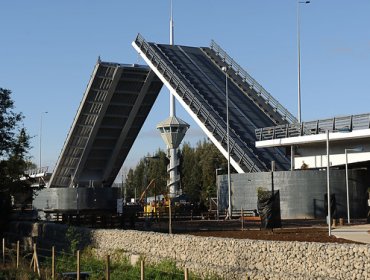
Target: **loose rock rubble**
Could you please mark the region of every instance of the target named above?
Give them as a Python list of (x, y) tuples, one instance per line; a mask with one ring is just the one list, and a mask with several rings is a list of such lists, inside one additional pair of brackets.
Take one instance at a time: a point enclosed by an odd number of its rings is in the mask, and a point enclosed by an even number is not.
[[(254, 279), (370, 279), (370, 245), (287, 241), (275, 241), (194, 236), (190, 235), (171, 235), (159, 233), (127, 230), (91, 230), (84, 228), (75, 228), (81, 238), (81, 244), (92, 246), (97, 254), (103, 256), (110, 254), (113, 260), (116, 259), (129, 257), (131, 261), (136, 260), (140, 257), (144, 258), (148, 262), (156, 263), (162, 260), (172, 259), (181, 267), (187, 267), (191, 271), (201, 275), (218, 275), (228, 279)], [(14, 240), (31, 238), (39, 244), (63, 246), (68, 246), (66, 235), (68, 226), (62, 225), (25, 222), (12, 223), (8, 238), (12, 235)]]

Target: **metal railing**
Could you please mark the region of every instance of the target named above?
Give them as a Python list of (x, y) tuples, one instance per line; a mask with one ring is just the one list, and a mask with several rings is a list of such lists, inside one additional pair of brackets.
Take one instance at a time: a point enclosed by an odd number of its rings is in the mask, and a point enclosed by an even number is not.
[(210, 48), (230, 66), (235, 72), (235, 73), (241, 77), (243, 81), (248, 83), (266, 102), (286, 120), (291, 123), (296, 123), (297, 119), (270, 94), (252, 77), (237, 63), (219, 46), (216, 42), (212, 40), (211, 43)]
[(338, 117), (307, 122), (297, 123), (282, 125), (271, 127), (260, 128), (255, 130), (256, 139), (259, 141), (277, 139), (300, 136), (309, 135), (321, 134), (327, 131), (334, 132), (350, 132), (354, 130), (366, 129), (370, 129), (370, 113), (365, 114), (353, 115), (348, 116)]
[[(196, 114), (205, 126), (209, 125), (215, 130), (213, 132), (218, 134), (221, 139), (226, 139), (226, 130), (222, 127), (218, 125), (218, 122), (209, 112), (192, 92), (192, 90), (200, 93), (190, 84), (193, 88), (191, 89), (186, 85), (163, 59), (159, 56), (148, 42), (139, 34), (138, 34), (135, 42), (139, 48), (175, 90), (177, 93), (184, 101)], [(233, 147), (232, 153), (240, 159), (238, 162), (240, 165), (241, 161), (250, 172), (257, 172), (261, 170), (256, 164), (236, 142), (233, 138), (230, 138), (230, 146)], [(259, 160), (257, 155), (254, 154), (252, 149), (246, 145), (238, 135), (234, 136), (243, 143), (248, 151), (253, 154), (257, 161), (266, 168), (265, 164)], [(174, 65), (171, 66), (176, 69)]]
[(24, 174), (32, 178), (33, 177), (44, 175), (48, 172), (48, 168), (49, 168), (47, 165), (46, 167), (42, 167), (31, 169), (24, 171)]

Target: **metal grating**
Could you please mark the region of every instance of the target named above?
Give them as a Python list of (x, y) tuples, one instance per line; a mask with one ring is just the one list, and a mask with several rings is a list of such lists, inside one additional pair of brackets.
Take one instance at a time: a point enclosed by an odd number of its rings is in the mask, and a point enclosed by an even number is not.
[(210, 48), (212, 52), (207, 51), (207, 48), (203, 49), (215, 63), (221, 67), (225, 66), (225, 63), (231, 71), (230, 71), (233, 82), (238, 84), (238, 86), (242, 89), (243, 93), (247, 95), (255, 104), (258, 107), (267, 115), (277, 124), (285, 123), (285, 121), (292, 123), (296, 123), (297, 119), (284, 107), (261, 85), (246, 71), (236, 62), (214, 41), (212, 40)]
[[(227, 64), (216, 64), (220, 59), (216, 54), (210, 55), (214, 51), (209, 48), (201, 48), (173, 45), (165, 45), (146, 42), (144, 38), (139, 34), (133, 45), (167, 86), (173, 89), (181, 103), (220, 150), (225, 154), (227, 144), (225, 94), (225, 74), (221, 69), (223, 65), (228, 66)], [(230, 138), (231, 156), (233, 160), (233, 165), (238, 172), (256, 172), (269, 170), (271, 161), (275, 161), (277, 170), (285, 170), (289, 168), (290, 161), (281, 149), (256, 149), (254, 144), (255, 130), (258, 127), (280, 123), (289, 123), (273, 108), (264, 106), (260, 107), (246, 94), (236, 81), (234, 70), (229, 67), (227, 73), (228, 77)]]

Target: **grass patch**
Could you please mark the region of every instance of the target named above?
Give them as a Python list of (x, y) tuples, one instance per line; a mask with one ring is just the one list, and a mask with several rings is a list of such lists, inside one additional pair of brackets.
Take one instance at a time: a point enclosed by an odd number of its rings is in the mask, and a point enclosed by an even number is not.
[[(41, 278), (29, 268), (29, 260), (23, 260), (19, 269), (16, 269), (14, 264), (10, 264), (5, 266), (0, 266), (0, 279), (29, 280), (38, 280), (51, 279), (51, 257), (43, 257), (40, 263)], [(155, 265), (145, 264), (145, 279), (158, 280), (184, 280), (184, 271), (176, 266), (175, 262), (169, 260), (165, 260)], [(88, 272), (90, 276), (89, 280), (100, 280), (105, 279), (106, 273), (106, 263), (105, 259), (100, 259), (96, 258), (91, 249), (88, 248), (81, 253), (80, 266), (80, 272)], [(132, 266), (127, 257), (120, 257), (111, 262), (110, 267), (110, 280), (129, 280), (140, 279), (141, 270), (139, 261), (136, 266)], [(62, 279), (61, 275), (65, 272), (76, 272), (77, 268), (76, 259), (76, 255), (66, 252), (62, 252), (57, 254), (55, 261), (56, 265), (57, 279)], [(200, 277), (190, 272), (189, 278), (192, 279), (218, 280), (222, 278), (216, 276)]]

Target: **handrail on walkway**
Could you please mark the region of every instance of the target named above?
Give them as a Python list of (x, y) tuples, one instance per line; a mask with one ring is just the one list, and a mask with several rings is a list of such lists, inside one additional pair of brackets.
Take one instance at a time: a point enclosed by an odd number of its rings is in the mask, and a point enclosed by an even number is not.
[(307, 122), (288, 124), (270, 127), (260, 128), (256, 129), (255, 133), (257, 141), (277, 139), (301, 136), (321, 134), (327, 131), (334, 132), (350, 132), (354, 130), (366, 129), (370, 129), (370, 112), (365, 114), (353, 115), (319, 120)]
[(297, 119), (284, 107), (269, 93), (252, 77), (237, 63), (219, 46), (216, 42), (212, 40), (211, 43), (210, 48), (228, 64), (235, 72), (238, 75), (254, 89), (266, 102), (289, 122), (292, 123), (296, 123)]

